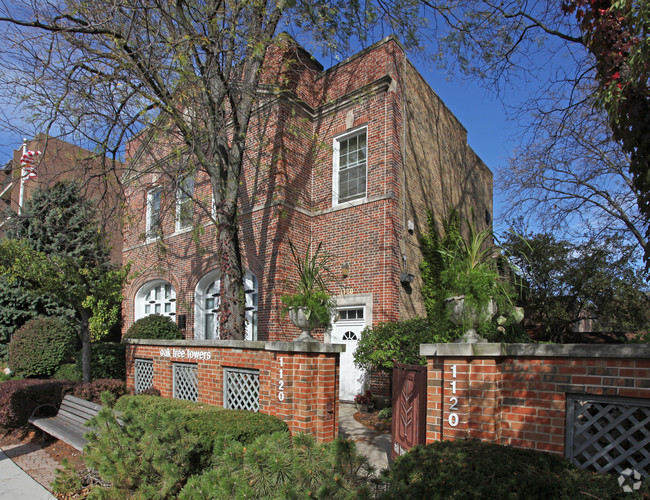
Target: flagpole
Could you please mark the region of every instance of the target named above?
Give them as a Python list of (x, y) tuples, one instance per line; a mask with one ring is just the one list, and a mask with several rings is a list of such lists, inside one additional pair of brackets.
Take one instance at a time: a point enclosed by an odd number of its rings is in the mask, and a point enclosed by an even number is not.
[(24, 191), (25, 175), (23, 162), (22, 157), (26, 154), (27, 150), (27, 139), (23, 139), (23, 143), (22, 148), (23, 148), (21, 158), (20, 181), (19, 197), (18, 208), (18, 215), (20, 215), (22, 209), (24, 197)]

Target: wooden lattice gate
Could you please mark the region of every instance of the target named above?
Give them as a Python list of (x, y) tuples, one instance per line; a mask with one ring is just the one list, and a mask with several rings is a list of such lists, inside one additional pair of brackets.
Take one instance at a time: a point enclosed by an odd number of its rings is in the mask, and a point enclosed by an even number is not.
[(391, 453), (392, 458), (402, 454), (412, 447), (418, 444), (425, 444), (426, 436), (426, 380), (427, 370), (425, 366), (415, 365), (410, 365), (395, 363), (393, 370), (393, 386), (392, 405), (393, 411), (391, 435), (392, 440)]
[(579, 468), (592, 468), (599, 472), (615, 471), (620, 473), (629, 468), (637, 471), (644, 477), (650, 476), (650, 401), (643, 399), (586, 395), (567, 394), (566, 433), (566, 457)]

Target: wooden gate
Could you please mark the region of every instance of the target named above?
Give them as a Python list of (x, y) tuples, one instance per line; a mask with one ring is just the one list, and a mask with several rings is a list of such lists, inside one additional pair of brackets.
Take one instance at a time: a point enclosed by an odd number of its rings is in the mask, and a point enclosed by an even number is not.
[(395, 363), (393, 371), (393, 385), (392, 406), (393, 410), (391, 436), (391, 459), (402, 454), (412, 447), (418, 444), (425, 444), (426, 438), (426, 388), (427, 370), (426, 366)]

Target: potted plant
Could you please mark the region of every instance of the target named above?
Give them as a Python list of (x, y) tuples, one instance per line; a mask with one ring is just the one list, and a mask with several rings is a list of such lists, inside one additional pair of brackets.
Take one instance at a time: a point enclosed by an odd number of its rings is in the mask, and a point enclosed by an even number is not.
[(449, 249), (440, 250), (446, 265), (440, 274), (441, 297), (450, 320), (455, 324), (463, 327), (464, 331), (461, 341), (470, 342), (478, 342), (483, 341), (476, 331), (477, 327), (490, 322), (500, 308), (503, 312), (507, 309), (518, 314), (521, 308), (515, 308), (513, 289), (500, 273), (497, 264), (500, 254), (499, 250), (492, 242), (492, 232), (490, 227), (478, 232), (473, 222), (469, 222), (469, 234), (466, 241), (457, 230)]
[(366, 413), (374, 407), (374, 402), (372, 394), (370, 390), (366, 390), (364, 394), (357, 394), (354, 399), (354, 402), (357, 409), (359, 411), (362, 413)]
[(282, 295), (281, 300), (284, 306), (283, 311), (289, 313), (289, 317), (293, 324), (302, 330), (302, 334), (295, 340), (300, 341), (315, 341), (310, 332), (316, 328), (327, 328), (330, 324), (335, 305), (328, 291), (325, 281), (325, 275), (328, 271), (329, 256), (322, 251), (322, 242), (317, 245), (316, 250), (312, 252), (312, 245), (310, 241), (304, 256), (300, 256), (293, 242), (289, 240), (292, 259), (298, 273), (298, 279), (289, 283), (289, 287), (293, 289), (292, 293)]

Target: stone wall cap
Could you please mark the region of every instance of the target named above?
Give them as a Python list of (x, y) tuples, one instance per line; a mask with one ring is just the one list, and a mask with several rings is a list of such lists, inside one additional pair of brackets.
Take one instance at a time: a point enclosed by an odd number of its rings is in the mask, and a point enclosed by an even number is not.
[(446, 344), (420, 344), (420, 356), (494, 357), (566, 357), (605, 358), (650, 358), (650, 344), (604, 344), (600, 345), (590, 344), (534, 344), (530, 343), (520, 344), (488, 343), (450, 343)]
[(290, 342), (268, 341), (226, 340), (171, 340), (149, 339), (124, 339), (123, 342), (129, 345), (146, 345), (162, 347), (204, 348), (218, 348), (253, 349), (272, 351), (300, 352), (323, 353), (337, 353), (344, 352), (346, 348), (345, 344), (334, 344), (315, 342)]

